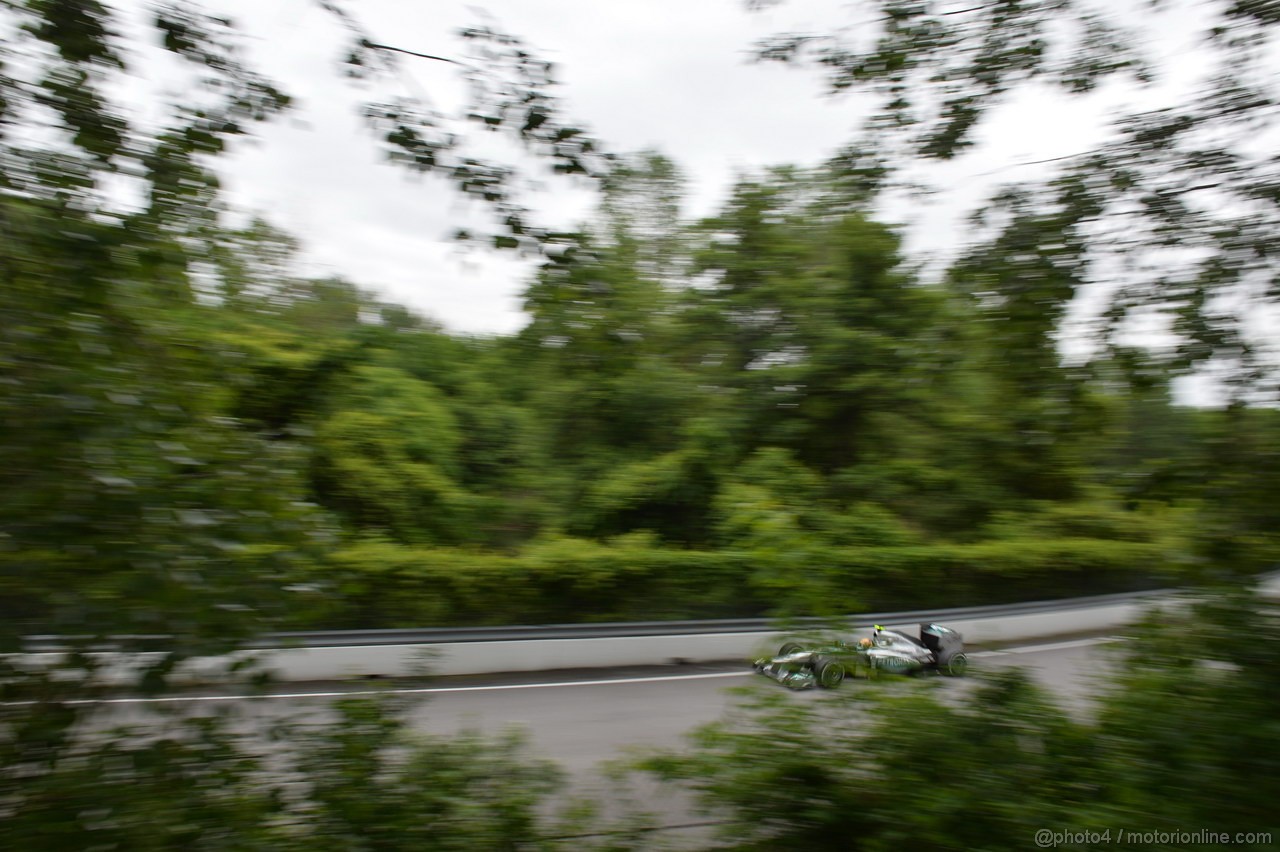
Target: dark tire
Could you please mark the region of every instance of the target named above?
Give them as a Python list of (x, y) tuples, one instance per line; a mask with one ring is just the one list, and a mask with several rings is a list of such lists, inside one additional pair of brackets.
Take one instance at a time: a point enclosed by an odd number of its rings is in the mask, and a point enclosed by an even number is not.
[(778, 656), (786, 656), (798, 651), (803, 650), (803, 646), (798, 643), (793, 642), (789, 642), (782, 645), (779, 649)]
[(967, 672), (968, 664), (968, 656), (961, 651), (952, 655), (939, 665), (940, 670), (946, 674), (955, 677), (963, 676)]
[(845, 667), (836, 661), (823, 658), (817, 661), (814, 668), (815, 676), (819, 686), (826, 689), (832, 689), (837, 687), (844, 681), (846, 674)]

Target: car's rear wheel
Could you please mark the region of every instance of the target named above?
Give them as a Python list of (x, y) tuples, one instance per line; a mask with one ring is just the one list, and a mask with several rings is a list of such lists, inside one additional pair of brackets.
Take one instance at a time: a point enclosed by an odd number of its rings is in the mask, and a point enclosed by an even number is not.
[(968, 662), (967, 655), (962, 652), (953, 655), (944, 662), (941, 667), (945, 673), (951, 676), (958, 677), (962, 676), (967, 672)]
[(796, 652), (802, 650), (803, 646), (798, 643), (793, 642), (789, 642), (782, 645), (779, 649), (778, 656), (786, 656)]
[(815, 674), (818, 685), (823, 688), (831, 689), (840, 685), (846, 677), (845, 669), (841, 664), (833, 660), (823, 659), (817, 662), (815, 666)]

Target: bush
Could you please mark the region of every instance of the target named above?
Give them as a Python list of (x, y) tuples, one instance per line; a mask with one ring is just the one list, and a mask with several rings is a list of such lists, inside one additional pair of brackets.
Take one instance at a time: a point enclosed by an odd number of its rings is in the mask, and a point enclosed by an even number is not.
[(414, 548), (380, 539), (362, 539), (331, 555), (314, 606), (299, 611), (293, 627), (361, 629), (407, 627), (665, 620), (779, 615), (798, 616), (959, 606), (1106, 593), (1167, 584), (1176, 579), (1177, 562), (1160, 543), (1062, 538), (883, 547), (833, 547), (808, 536), (783, 546), (707, 551), (658, 547), (645, 536), (631, 536), (608, 543), (569, 538), (543, 539), (516, 555), (441, 548)]
[(552, 816), (551, 796), (560, 790), (560, 773), (548, 762), (529, 757), (517, 733), (488, 737), (472, 732), (449, 736), (410, 734), (403, 717), (390, 702), (363, 698), (338, 701), (330, 722), (265, 727), (257, 717), (247, 733), (237, 733), (229, 715), (191, 716), (159, 714), (143, 728), (103, 730), (108, 721), (84, 706), (55, 699), (0, 705), (0, 758), (6, 770), (0, 789), (0, 848), (77, 852), (88, 849), (296, 852), (323, 850), (478, 850), (563, 848), (551, 839), (582, 828)]

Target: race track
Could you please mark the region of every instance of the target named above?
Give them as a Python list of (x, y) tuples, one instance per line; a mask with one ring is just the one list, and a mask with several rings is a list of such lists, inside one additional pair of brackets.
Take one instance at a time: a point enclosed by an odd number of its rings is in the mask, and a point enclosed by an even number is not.
[[(590, 772), (600, 763), (620, 756), (630, 747), (680, 747), (686, 732), (721, 717), (739, 699), (741, 689), (787, 691), (778, 684), (753, 674), (746, 665), (688, 665), (619, 670), (456, 678), (403, 687), (379, 681), (307, 686), (255, 697), (224, 693), (191, 694), (160, 699), (115, 699), (110, 714), (117, 722), (143, 722), (159, 704), (184, 706), (192, 710), (230, 703), (238, 705), (246, 718), (266, 721), (287, 716), (323, 719), (336, 696), (390, 692), (413, 702), (408, 714), (415, 729), (444, 735), (468, 727), (492, 733), (514, 725), (524, 729), (533, 752), (556, 761), (573, 776)], [(1085, 708), (1092, 685), (1113, 645), (1107, 638), (1091, 638), (972, 653), (974, 673), (1012, 666), (1023, 666), (1071, 708)], [(823, 692), (788, 693), (797, 701), (822, 700)], [(848, 680), (840, 689), (868, 689), (877, 685)], [(970, 679), (953, 681), (960, 689)]]

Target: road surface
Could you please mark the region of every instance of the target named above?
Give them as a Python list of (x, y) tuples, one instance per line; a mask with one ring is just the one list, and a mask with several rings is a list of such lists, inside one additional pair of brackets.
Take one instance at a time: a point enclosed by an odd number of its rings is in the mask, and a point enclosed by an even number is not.
[[(414, 700), (408, 715), (413, 729), (445, 735), (467, 728), (493, 733), (515, 725), (526, 732), (531, 753), (555, 761), (569, 774), (574, 792), (609, 796), (601, 765), (640, 748), (681, 748), (689, 731), (722, 717), (741, 696), (742, 689), (787, 692), (781, 685), (754, 674), (744, 665), (688, 665), (625, 670), (513, 675), (450, 680), (406, 687), (376, 682), (311, 685), (258, 697), (224, 694), (172, 696), (157, 700), (117, 699), (108, 710), (114, 722), (143, 722), (160, 704), (199, 712), (230, 703), (236, 705), (250, 727), (287, 717), (320, 722), (328, 719), (331, 702), (339, 695), (393, 692)], [(980, 677), (981, 671), (1023, 666), (1073, 710), (1087, 708), (1089, 694), (1113, 644), (1105, 637), (1048, 643), (973, 653), (972, 671)], [(822, 701), (824, 690), (789, 693), (797, 701)], [(847, 681), (840, 689), (877, 688), (862, 681)], [(948, 682), (950, 688), (965, 688), (965, 680)], [(650, 790), (640, 793), (647, 799), (655, 794)]]

